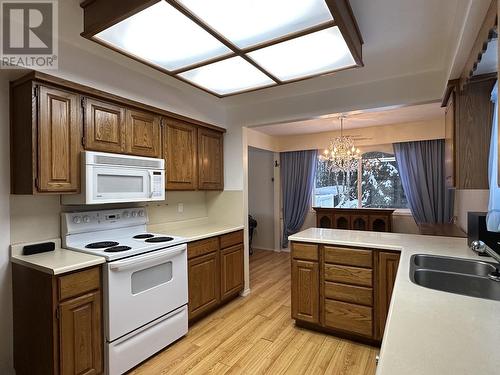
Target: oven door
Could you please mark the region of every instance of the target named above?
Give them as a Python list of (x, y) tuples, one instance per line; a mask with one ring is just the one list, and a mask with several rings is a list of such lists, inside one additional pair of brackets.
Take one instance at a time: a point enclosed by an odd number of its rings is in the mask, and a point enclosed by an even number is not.
[(102, 166), (87, 166), (86, 197), (86, 203), (91, 204), (142, 201), (159, 200), (164, 199), (164, 172), (160, 170), (152, 170), (137, 168), (114, 167)]
[(110, 342), (188, 303), (187, 258), (187, 246), (183, 244), (112, 262), (106, 264), (104, 296), (105, 296), (105, 318), (106, 340)]

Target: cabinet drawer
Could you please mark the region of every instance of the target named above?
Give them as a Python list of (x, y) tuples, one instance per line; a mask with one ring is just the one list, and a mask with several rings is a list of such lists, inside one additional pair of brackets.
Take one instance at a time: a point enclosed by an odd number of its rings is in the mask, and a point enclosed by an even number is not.
[(370, 250), (353, 249), (325, 246), (325, 262), (339, 264), (344, 265), (364, 267), (372, 267), (373, 262), (372, 259), (372, 251)]
[(317, 261), (318, 259), (318, 246), (313, 244), (297, 243), (292, 243), (292, 257), (295, 259), (310, 260)]
[(347, 302), (370, 306), (373, 306), (373, 289), (364, 287), (349, 285), (342, 284), (329, 282), (325, 282), (325, 288), (324, 293), (326, 298)]
[(219, 246), (218, 237), (214, 237), (202, 240), (193, 242), (188, 244), (188, 259), (190, 259), (213, 252), (217, 251)]
[(372, 307), (361, 306), (343, 302), (329, 300), (325, 300), (325, 325), (330, 328), (339, 329), (348, 332), (354, 333), (365, 336), (372, 337), (373, 333), (372, 315), (373, 311)]
[(58, 286), (59, 300), (63, 300), (80, 295), (87, 292), (100, 289), (100, 267), (95, 267), (90, 269), (58, 277)]
[(243, 243), (243, 230), (238, 231), (226, 234), (220, 236), (220, 241), (221, 249), (222, 249), (238, 244)]
[(330, 281), (351, 284), (372, 287), (372, 270), (370, 269), (361, 268), (346, 266), (327, 264), (325, 264), (324, 269), (324, 276), (325, 280)]

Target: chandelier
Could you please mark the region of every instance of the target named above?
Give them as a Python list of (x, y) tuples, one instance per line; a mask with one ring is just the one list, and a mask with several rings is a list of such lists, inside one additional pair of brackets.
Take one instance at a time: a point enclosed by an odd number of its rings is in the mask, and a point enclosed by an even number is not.
[(341, 127), (340, 132), (340, 136), (330, 140), (328, 149), (325, 149), (322, 155), (319, 156), (320, 160), (327, 162), (328, 167), (331, 172), (344, 172), (344, 173), (356, 170), (358, 166), (358, 160), (361, 160), (360, 150), (354, 146), (354, 142), (352, 137), (343, 135), (343, 123), (346, 116), (344, 115), (339, 116)]

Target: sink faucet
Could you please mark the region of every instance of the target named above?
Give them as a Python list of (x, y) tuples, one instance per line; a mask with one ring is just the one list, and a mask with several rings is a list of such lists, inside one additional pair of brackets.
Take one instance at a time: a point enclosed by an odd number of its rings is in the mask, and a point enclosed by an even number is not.
[[(483, 242), (478, 240), (476, 240), (471, 243), (470, 248), (475, 252), (479, 254), (483, 254), (485, 253), (492, 257), (500, 266), (500, 255), (490, 248)], [(500, 282), (500, 272), (498, 267), (497, 266), (496, 270), (488, 274), (488, 278), (494, 281)], [(500, 245), (500, 242), (496, 243)]]

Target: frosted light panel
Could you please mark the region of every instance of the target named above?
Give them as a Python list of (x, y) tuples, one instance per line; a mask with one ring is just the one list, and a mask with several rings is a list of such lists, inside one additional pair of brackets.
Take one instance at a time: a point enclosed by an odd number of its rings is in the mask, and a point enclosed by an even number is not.
[(245, 48), (320, 24), (332, 20), (331, 14), (324, 0), (199, 0), (179, 0), (178, 2), (191, 11), (207, 24), (240, 48)]
[(99, 33), (94, 37), (114, 47), (167, 70), (174, 70), (231, 53), (230, 49), (216, 39), (188, 18), (164, 1), (155, 4)]
[(266, 70), (283, 81), (286, 81), (323, 73), (342, 68), (354, 66), (355, 62), (337, 26), (327, 29), (261, 49), (255, 51), (248, 54), (253, 60)]
[(220, 95), (225, 95), (250, 89), (268, 86), (275, 84), (273, 80), (242, 58), (240, 57), (234, 57), (181, 73), (179, 76), (195, 84)]

